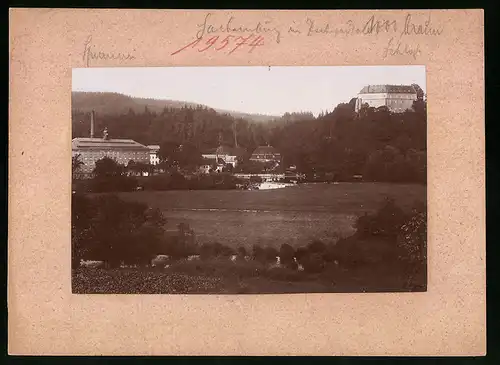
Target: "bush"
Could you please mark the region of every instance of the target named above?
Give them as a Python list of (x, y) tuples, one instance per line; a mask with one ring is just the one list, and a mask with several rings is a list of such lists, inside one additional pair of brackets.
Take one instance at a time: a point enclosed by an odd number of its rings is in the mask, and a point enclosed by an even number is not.
[(315, 240), (307, 246), (307, 250), (311, 253), (322, 253), (326, 251), (326, 245), (322, 242), (318, 240)]
[(265, 252), (263, 248), (258, 245), (254, 245), (253, 247), (252, 254), (253, 259), (260, 262), (265, 262)]
[(355, 226), (357, 231), (357, 235), (361, 237), (380, 236), (390, 239), (395, 239), (399, 232), (401, 227), (407, 218), (404, 212), (400, 208), (396, 206), (393, 199), (386, 199), (382, 207), (374, 214), (370, 215), (366, 214), (358, 218)]
[(247, 252), (245, 248), (246, 247), (239, 247), (237, 251), (238, 258), (243, 259), (247, 256)]
[(171, 180), (172, 180), (169, 174), (164, 174), (160, 175), (154, 175), (144, 179), (143, 184), (144, 190), (150, 190), (157, 191), (170, 190), (171, 186)]
[(301, 247), (297, 249), (295, 253), (295, 257), (298, 262), (301, 263), (301, 261), (305, 259), (309, 254), (308, 249), (304, 247)]
[(264, 253), (265, 261), (269, 263), (272, 263), (276, 261), (276, 257), (278, 256), (278, 250), (273, 247), (267, 247), (264, 249)]
[(74, 263), (79, 262), (80, 259), (104, 261), (107, 266), (115, 267), (119, 266), (121, 262), (141, 264), (148, 264), (159, 252), (164, 233), (163, 228), (165, 221), (160, 211), (155, 209), (151, 209), (145, 204), (124, 201), (113, 195), (104, 195), (92, 199), (74, 194), (72, 205), (72, 258)]
[(288, 244), (283, 244), (280, 248), (279, 254), (280, 260), (282, 265), (286, 267), (291, 267), (296, 266), (296, 264), (294, 260), (295, 252), (294, 248)]
[(94, 177), (89, 185), (89, 190), (96, 193), (113, 192), (120, 192), (135, 191), (138, 185), (136, 178), (125, 176), (111, 176), (109, 177)]
[(211, 244), (209, 243), (203, 244), (200, 249), (200, 254), (202, 259), (223, 258), (227, 258), (235, 254), (235, 251), (229, 247), (216, 242)]
[(317, 273), (321, 272), (324, 268), (325, 266), (325, 262), (321, 253), (311, 253), (311, 254), (304, 258), (301, 263), (304, 267), (304, 271), (308, 273)]

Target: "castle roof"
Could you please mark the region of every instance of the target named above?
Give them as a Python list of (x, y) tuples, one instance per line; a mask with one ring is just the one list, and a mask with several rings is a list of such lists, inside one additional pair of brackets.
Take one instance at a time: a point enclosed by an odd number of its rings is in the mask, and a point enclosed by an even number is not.
[(149, 150), (147, 147), (133, 140), (129, 139), (113, 139), (91, 138), (74, 138), (72, 141), (72, 149), (75, 150), (85, 149), (88, 150), (94, 149), (99, 150), (105, 149), (114, 150)]
[(413, 86), (409, 85), (370, 85), (363, 87), (363, 88), (360, 92), (360, 94), (378, 93), (405, 93), (416, 94), (416, 91)]

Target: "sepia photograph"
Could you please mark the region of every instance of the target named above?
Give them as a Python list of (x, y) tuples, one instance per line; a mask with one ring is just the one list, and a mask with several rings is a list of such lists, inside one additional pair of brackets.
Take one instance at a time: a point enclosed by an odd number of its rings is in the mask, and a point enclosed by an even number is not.
[(140, 67), (76, 68), (72, 70), (71, 123), (72, 127), (71, 278), (73, 294), (245, 294), (427, 292), (427, 107), (425, 66), (406, 66), (206, 67)]

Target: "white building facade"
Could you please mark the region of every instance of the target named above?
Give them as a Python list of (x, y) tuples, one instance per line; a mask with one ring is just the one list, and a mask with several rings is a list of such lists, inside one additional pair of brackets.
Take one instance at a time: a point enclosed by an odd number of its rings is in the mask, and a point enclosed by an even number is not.
[(159, 154), (160, 146), (158, 145), (148, 145), (147, 147), (149, 150), (149, 159), (150, 157), (149, 163), (154, 166), (159, 164), (160, 160), (159, 158)]
[(412, 110), (413, 103), (417, 98), (417, 91), (410, 85), (367, 85), (358, 94), (354, 111), (359, 112), (363, 105), (376, 108), (384, 106), (388, 107), (389, 110), (396, 113), (401, 113), (407, 110)]
[(202, 157), (208, 160), (213, 160), (215, 164), (225, 165), (229, 164), (235, 167), (238, 163), (238, 158), (243, 157), (245, 153), (244, 149), (225, 146), (220, 146), (214, 150), (203, 152)]

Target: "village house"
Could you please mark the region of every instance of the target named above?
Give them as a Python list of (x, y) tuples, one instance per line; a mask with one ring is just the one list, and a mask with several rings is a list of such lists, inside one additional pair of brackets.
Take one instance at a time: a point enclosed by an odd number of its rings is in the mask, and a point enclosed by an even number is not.
[(274, 147), (267, 145), (269, 146), (260, 146), (255, 149), (250, 158), (250, 161), (263, 162), (273, 162), (280, 163), (281, 161), (281, 155)]
[(237, 166), (239, 158), (243, 158), (246, 152), (243, 148), (236, 147), (222, 146), (206, 151), (202, 155), (203, 158), (210, 162), (199, 167), (202, 172), (208, 173), (215, 164), (215, 171), (222, 171), (222, 169), (228, 165), (231, 165), (233, 168)]

